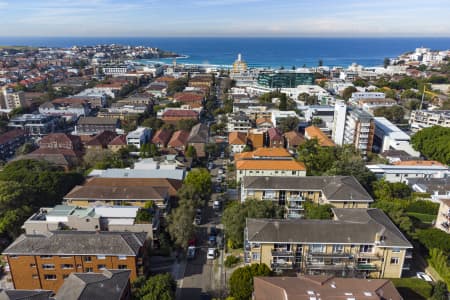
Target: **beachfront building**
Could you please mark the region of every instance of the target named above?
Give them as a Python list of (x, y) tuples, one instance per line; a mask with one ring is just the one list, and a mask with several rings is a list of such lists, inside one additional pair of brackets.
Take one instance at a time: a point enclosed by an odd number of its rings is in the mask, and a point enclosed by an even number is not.
[(281, 70), (269, 72), (261, 72), (258, 76), (257, 80), (258, 84), (264, 87), (271, 88), (294, 88), (300, 85), (312, 85), (314, 82), (314, 74), (308, 70), (304, 69), (298, 70)]

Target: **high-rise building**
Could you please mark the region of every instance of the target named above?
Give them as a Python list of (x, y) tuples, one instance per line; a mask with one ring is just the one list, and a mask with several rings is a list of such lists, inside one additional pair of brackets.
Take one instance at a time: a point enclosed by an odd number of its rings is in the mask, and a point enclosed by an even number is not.
[(9, 88), (4, 88), (0, 96), (0, 109), (4, 109), (11, 110), (21, 107), (25, 106), (25, 93), (22, 91), (14, 91), (13, 89)]
[(231, 72), (235, 74), (245, 73), (247, 71), (248, 67), (247, 63), (246, 62), (242, 60), (242, 56), (239, 52), (237, 60), (233, 63), (233, 67)]
[(300, 85), (312, 85), (314, 82), (314, 74), (306, 70), (280, 70), (273, 72), (263, 72), (258, 75), (258, 79), (257, 81), (259, 85), (270, 88), (295, 88)]
[(366, 112), (359, 109), (353, 109), (348, 112), (345, 124), (344, 135), (344, 144), (353, 144), (356, 150), (360, 150), (361, 154), (365, 155), (372, 150), (372, 147), (375, 127), (373, 117)]
[(342, 143), (343, 145), (345, 124), (347, 111), (347, 106), (344, 101), (336, 101), (335, 106), (334, 114), (333, 127), (332, 134), (332, 138), (336, 145), (340, 145), (341, 147)]

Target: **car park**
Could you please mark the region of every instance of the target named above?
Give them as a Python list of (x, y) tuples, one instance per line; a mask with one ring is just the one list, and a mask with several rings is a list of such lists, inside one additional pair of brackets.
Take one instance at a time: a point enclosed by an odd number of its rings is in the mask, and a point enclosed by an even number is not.
[(211, 260), (215, 259), (217, 255), (217, 251), (216, 248), (208, 248), (207, 255), (207, 259), (211, 259)]

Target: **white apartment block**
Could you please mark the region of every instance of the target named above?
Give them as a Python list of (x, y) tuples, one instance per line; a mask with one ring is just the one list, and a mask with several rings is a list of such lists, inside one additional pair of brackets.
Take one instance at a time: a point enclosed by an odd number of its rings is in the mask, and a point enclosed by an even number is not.
[(440, 164), (431, 165), (429, 164), (418, 164), (396, 165), (374, 164), (376, 165), (366, 165), (367, 168), (376, 175), (377, 178), (384, 178), (386, 181), (394, 183), (397, 182), (401, 182), (406, 183), (408, 179), (415, 178), (444, 178), (450, 176), (450, 171), (448, 167)]
[(411, 137), (389, 121), (383, 117), (374, 117), (375, 125), (374, 147), (375, 152), (381, 153), (388, 150), (402, 150), (414, 157), (419, 157), (421, 152), (415, 151), (410, 143)]
[(417, 132), (424, 128), (430, 127), (436, 125), (444, 127), (450, 127), (450, 110), (438, 110), (434, 111), (420, 110), (416, 110), (411, 112), (409, 123), (413, 132)]
[(12, 89), (8, 88), (4, 88), (0, 96), (0, 109), (11, 110), (21, 107), (25, 106), (25, 95), (23, 91), (17, 91), (17, 92)]
[(332, 132), (332, 138), (336, 145), (338, 145), (342, 146), (344, 142), (344, 136), (345, 126), (347, 111), (347, 107), (344, 101), (340, 100), (341, 101), (336, 101), (334, 113), (334, 116)]
[(138, 127), (135, 131), (129, 132), (126, 138), (127, 144), (128, 145), (133, 145), (140, 149), (142, 145), (146, 144), (150, 141), (151, 133), (151, 129), (143, 127)]

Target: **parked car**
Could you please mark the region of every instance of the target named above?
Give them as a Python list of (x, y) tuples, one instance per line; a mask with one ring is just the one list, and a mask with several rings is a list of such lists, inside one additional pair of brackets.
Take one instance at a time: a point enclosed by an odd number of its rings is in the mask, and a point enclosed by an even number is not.
[(432, 282), (434, 280), (429, 275), (423, 272), (417, 272), (416, 274), (419, 279), (422, 279), (428, 282)]
[(224, 174), (224, 170), (221, 168), (218, 169), (218, 174), (220, 175)]
[(191, 259), (195, 258), (196, 250), (195, 246), (189, 246), (187, 250), (187, 259)]
[(216, 182), (221, 183), (222, 181), (222, 177), (218, 176), (216, 179)]
[(215, 226), (211, 226), (210, 228), (209, 226), (209, 235), (212, 236), (217, 236), (217, 228)]
[(196, 215), (194, 218), (194, 224), (197, 225), (201, 225), (201, 221), (202, 221), (201, 215)]
[(214, 168), (214, 163), (213, 162), (209, 162), (208, 165), (208, 169), (211, 170)]
[(207, 255), (207, 259), (212, 259), (212, 260), (216, 258), (217, 254), (217, 250), (214, 248), (208, 248)]
[(220, 185), (216, 185), (218, 186), (215, 186), (215, 192), (217, 193), (221, 193), (222, 191), (222, 189)]
[(220, 210), (222, 205), (221, 206), (221, 201), (217, 200), (216, 199), (213, 203), (213, 209), (216, 210)]
[(217, 241), (216, 236), (211, 236), (213, 235), (209, 236), (208, 243), (209, 246), (211, 247), (215, 247), (217, 245)]

